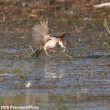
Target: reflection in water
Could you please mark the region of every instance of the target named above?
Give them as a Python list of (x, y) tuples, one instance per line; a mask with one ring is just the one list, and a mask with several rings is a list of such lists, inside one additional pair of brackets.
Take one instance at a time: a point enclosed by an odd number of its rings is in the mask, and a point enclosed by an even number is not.
[[(56, 79), (63, 78), (66, 72), (66, 68), (65, 67), (66, 61), (64, 60), (60, 61), (56, 59), (54, 60), (55, 59), (50, 60), (52, 59), (48, 60), (44, 63), (44, 77), (46, 78), (53, 79), (51, 78)], [(64, 65), (61, 67), (60, 64)]]
[[(24, 94), (24, 96), (8, 96), (0, 97), (0, 105), (5, 106), (12, 106), (10, 105), (15, 106), (15, 105), (18, 106), (38, 106), (40, 110), (73, 110), (74, 107), (74, 110), (109, 110), (110, 105), (109, 104), (109, 97), (108, 100), (104, 100), (100, 98), (102, 97), (94, 98), (96, 97), (87, 97), (77, 100), (76, 96), (72, 95), (73, 94), (65, 95), (54, 95), (44, 94), (40, 95), (42, 94), (34, 95), (28, 95)], [(28, 109), (31, 110), (33, 109)]]

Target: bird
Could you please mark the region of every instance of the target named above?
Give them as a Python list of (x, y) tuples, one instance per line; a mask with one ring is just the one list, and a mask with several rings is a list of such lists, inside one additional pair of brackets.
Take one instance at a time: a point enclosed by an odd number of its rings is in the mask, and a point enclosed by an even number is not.
[(32, 54), (35, 55), (37, 57), (39, 57), (40, 53), (44, 50), (44, 51), (47, 56), (52, 56), (49, 54), (49, 50), (50, 51), (54, 52), (54, 50), (56, 47), (60, 47), (61, 48), (61, 52), (60, 50), (59, 54), (61, 53), (65, 53), (67, 50), (68, 41), (67, 36), (69, 36), (70, 33), (63, 32), (62, 34), (58, 35), (51, 35), (53, 34), (49, 33), (48, 20), (44, 21), (43, 21), (33, 27), (32, 30), (33, 41), (34, 41), (36, 45), (39, 45), (39, 48)]

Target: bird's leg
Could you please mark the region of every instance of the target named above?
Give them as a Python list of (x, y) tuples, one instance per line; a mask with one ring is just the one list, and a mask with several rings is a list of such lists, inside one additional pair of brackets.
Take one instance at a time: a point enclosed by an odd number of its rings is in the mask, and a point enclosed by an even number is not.
[(46, 48), (44, 46), (44, 50), (47, 56), (51, 57), (51, 55), (49, 55)]
[(66, 53), (65, 52), (65, 56), (71, 59), (73, 59), (72, 56), (71, 56)]
[(66, 51), (67, 50), (66, 47), (63, 47), (63, 48), (60, 52), (59, 54), (64, 53), (66, 57), (69, 57), (67, 58), (73, 59), (72, 56), (68, 55)]
[(47, 51), (46, 49), (45, 52), (47, 56), (51, 57), (51, 56)]
[(62, 47), (64, 48), (58, 53), (60, 54), (65, 52), (66, 51), (66, 47)]
[(65, 56), (71, 59), (73, 59), (72, 56), (71, 57), (68, 53), (68, 49), (66, 49), (65, 54)]
[(60, 53), (59, 51), (59, 54), (64, 53), (66, 51), (66, 47), (61, 40), (60, 42), (59, 40), (59, 45), (60, 45), (62, 49)]
[(63, 48), (63, 54), (66, 50), (66, 47)]

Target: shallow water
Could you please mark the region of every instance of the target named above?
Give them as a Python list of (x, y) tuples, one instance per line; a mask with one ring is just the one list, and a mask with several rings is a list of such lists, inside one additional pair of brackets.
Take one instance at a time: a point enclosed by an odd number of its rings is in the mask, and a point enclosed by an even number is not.
[[(110, 102), (110, 62), (110, 52), (104, 51), (91, 51), (91, 53), (87, 53), (79, 57), (74, 56), (73, 59), (69, 59), (68, 57), (60, 55), (55, 57), (44, 57), (42, 56), (38, 59), (33, 59), (25, 53), (31, 50), (24, 48), (4, 48), (0, 50), (1, 54), (0, 63), (0, 105), (9, 105), (7, 106), (15, 105), (19, 105), (17, 106), (24, 105), (37, 106), (42, 110), (57, 110), (55, 109), (62, 110), (73, 110), (73, 106), (75, 110), (109, 110), (110, 106), (109, 104)], [(30, 83), (30, 87), (26, 88), (26, 84)], [(77, 49), (73, 49), (74, 53)]]

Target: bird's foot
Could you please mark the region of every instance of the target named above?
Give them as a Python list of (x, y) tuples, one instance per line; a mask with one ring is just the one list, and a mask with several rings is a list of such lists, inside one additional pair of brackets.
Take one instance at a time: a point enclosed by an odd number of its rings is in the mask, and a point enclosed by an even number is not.
[(65, 52), (66, 57), (71, 58), (69, 59), (73, 59), (73, 57), (69, 55), (66, 53)]
[(66, 48), (64, 48), (58, 53), (60, 54), (65, 52), (66, 50)]

